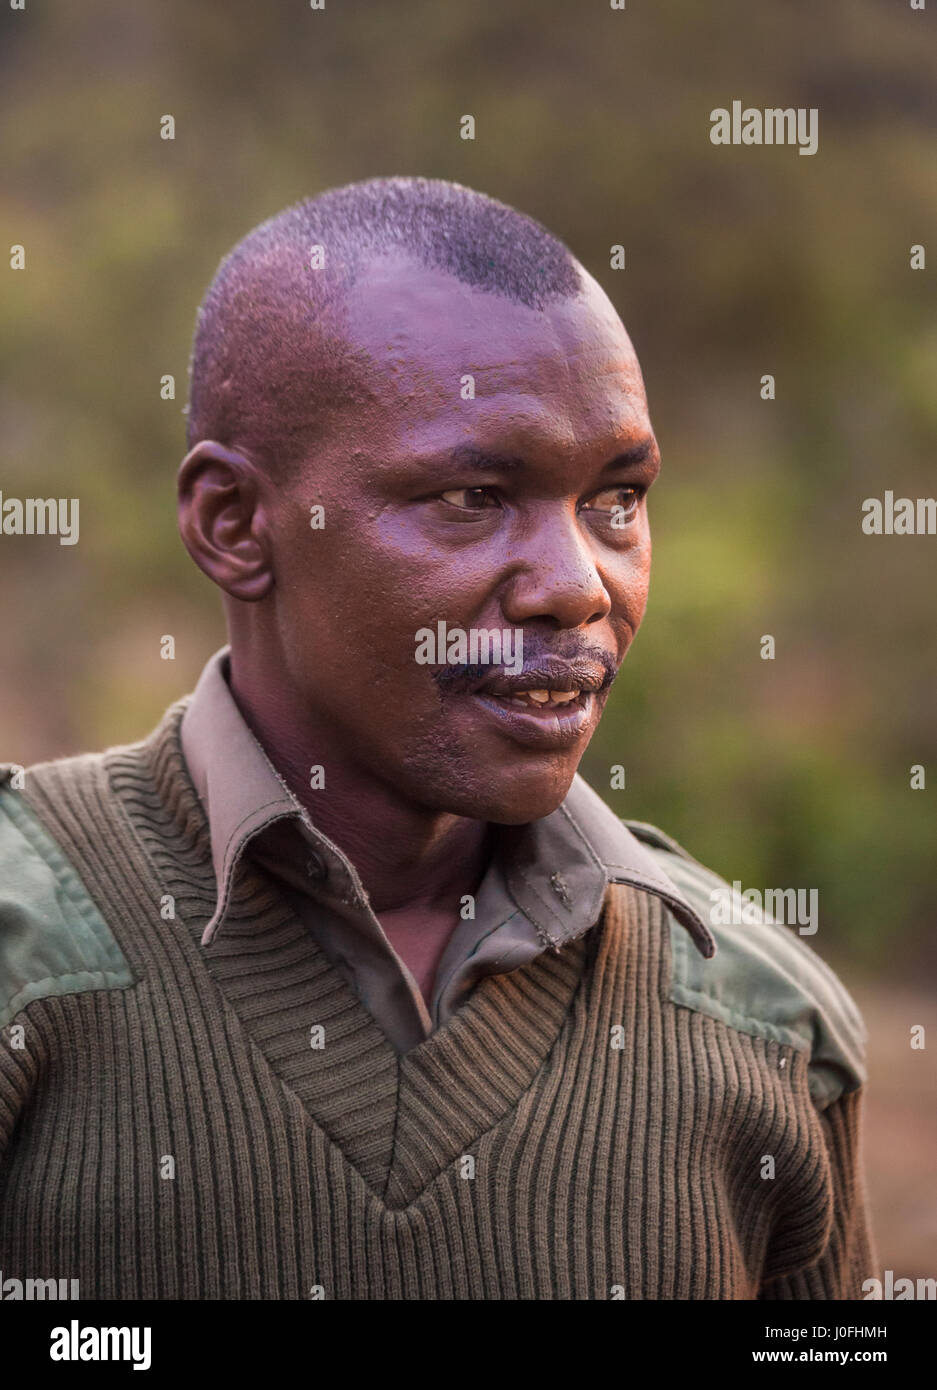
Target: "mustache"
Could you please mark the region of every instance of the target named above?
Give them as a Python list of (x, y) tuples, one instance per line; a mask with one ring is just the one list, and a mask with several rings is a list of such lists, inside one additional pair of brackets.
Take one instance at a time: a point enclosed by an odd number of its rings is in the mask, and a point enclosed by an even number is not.
[[(601, 694), (607, 692), (618, 673), (621, 664), (614, 656), (603, 649), (588, 646), (582, 643), (532, 643), (525, 637), (523, 666), (520, 672), (510, 672), (510, 683), (522, 688), (534, 688), (553, 685), (559, 675), (568, 677), (571, 685), (581, 685)], [(431, 674), (441, 694), (469, 693), (507, 673), (501, 664), (447, 664), (432, 669)]]

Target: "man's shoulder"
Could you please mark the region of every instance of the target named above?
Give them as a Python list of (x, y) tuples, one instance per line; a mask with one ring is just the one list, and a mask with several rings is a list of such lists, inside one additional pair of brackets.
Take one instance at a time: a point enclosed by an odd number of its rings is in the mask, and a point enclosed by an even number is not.
[(839, 978), (812, 947), (791, 927), (775, 922), (753, 902), (742, 902), (732, 885), (690, 855), (678, 842), (653, 825), (626, 820), (624, 825), (645, 845), (684, 897), (709, 926), (718, 947), (714, 958), (705, 960), (675, 923), (671, 932), (672, 970), (670, 997), (673, 1002), (722, 1021), (737, 1031), (789, 1045), (808, 1054), (810, 1094), (822, 1110), (844, 1093), (858, 1089), (866, 1080), (865, 1057), (866, 1029), (857, 1006)]
[[(16, 764), (0, 764), (0, 1027), (5, 1027), (32, 1000), (102, 989), (125, 988), (134, 983), (127, 961), (73, 864), (49, 832), (25, 788), (40, 785), (45, 796), (61, 794), (103, 778), (104, 752), (54, 760), (25, 768)], [(88, 826), (88, 836), (93, 839), (93, 826)]]

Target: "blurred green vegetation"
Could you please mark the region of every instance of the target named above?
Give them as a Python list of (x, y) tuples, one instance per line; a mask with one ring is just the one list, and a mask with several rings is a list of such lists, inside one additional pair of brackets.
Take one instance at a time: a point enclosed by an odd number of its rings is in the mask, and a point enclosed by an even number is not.
[[(534, 214), (567, 241), (617, 303), (641, 358), (666, 467), (651, 500), (656, 554), (650, 609), (582, 770), (621, 815), (657, 822), (723, 875), (749, 885), (818, 887), (824, 949), (907, 975), (937, 962), (933, 899), (937, 762), (934, 537), (864, 537), (859, 524), (865, 496), (934, 496), (937, 424), (935, 11), (866, 0), (793, 0), (772, 7), (679, 0), (612, 11), (607, 3), (330, 0), (321, 12), (299, 3), (30, 3), (25, 12), (2, 12), (3, 243), (26, 245), (26, 273), (5, 272), (1, 338), (3, 447), (0, 487), (8, 495), (81, 496), (80, 545), (0, 537), (0, 757), (26, 762), (141, 736), (224, 638), (217, 596), (186, 558), (175, 531), (172, 487), (183, 444), (186, 363), (195, 309), (220, 257), (254, 224), (301, 197), (356, 178), (403, 172), (457, 179)], [(819, 107), (819, 153), (806, 159), (793, 148), (712, 147), (708, 112), (735, 99), (754, 106)], [(926, 765), (929, 789), (910, 791), (910, 765)], [(927, 245), (928, 269), (909, 270), (911, 244)], [(177, 637), (176, 662), (158, 659), (162, 633)], [(608, 790), (612, 763), (627, 768), (626, 791)], [(610, 245), (626, 246), (627, 270), (609, 269)], [(461, 114), (476, 116), (476, 141), (459, 139)], [(760, 400), (762, 374), (776, 376), (777, 400)], [(175, 141), (158, 138), (162, 114), (176, 118)], [(176, 400), (160, 400), (163, 374), (175, 375)], [(777, 641), (775, 661), (759, 659), (764, 633)]]

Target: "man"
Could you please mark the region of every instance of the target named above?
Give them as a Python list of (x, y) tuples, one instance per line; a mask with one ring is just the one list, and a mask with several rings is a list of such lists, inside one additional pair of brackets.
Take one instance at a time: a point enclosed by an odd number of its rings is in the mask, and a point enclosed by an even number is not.
[(646, 497), (660, 464), (638, 363), (626, 332), (601, 288), (549, 232), (511, 209), (455, 184), (388, 178), (331, 191), (256, 228), (222, 264), (200, 310), (192, 359), (187, 454), (179, 473), (179, 524), (187, 552), (222, 592), (230, 643), (143, 743), (9, 773), (1, 801), (3, 1045), (0, 1049), (0, 1265), (6, 1274), (76, 1278), (87, 1298), (855, 1298), (874, 1268), (859, 1155), (863, 1073), (863, 1025), (843, 986), (796, 935), (775, 924), (715, 928), (708, 920), (717, 879), (654, 827), (619, 821), (575, 773), (645, 609), (651, 556)]

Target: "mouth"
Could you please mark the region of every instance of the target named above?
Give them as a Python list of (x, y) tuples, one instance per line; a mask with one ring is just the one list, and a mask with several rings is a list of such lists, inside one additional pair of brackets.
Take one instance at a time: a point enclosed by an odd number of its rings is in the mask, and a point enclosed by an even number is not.
[(517, 742), (541, 749), (564, 749), (579, 743), (592, 726), (597, 706), (597, 695), (610, 681), (606, 668), (596, 665), (551, 662), (516, 675), (500, 672), (479, 683), (471, 693), (472, 698), (489, 714), (499, 721), (500, 730)]
[(489, 697), (507, 704), (524, 708), (530, 708), (545, 712), (556, 707), (564, 708), (569, 705), (582, 702), (583, 695), (591, 693), (577, 688), (560, 690), (555, 688), (544, 687), (535, 689), (519, 690), (511, 694), (504, 694), (487, 691)]

